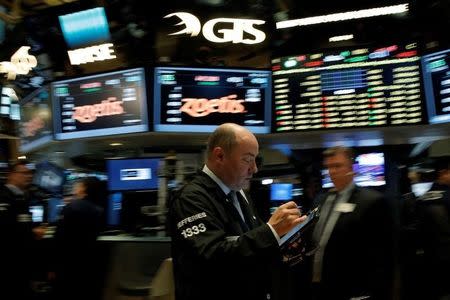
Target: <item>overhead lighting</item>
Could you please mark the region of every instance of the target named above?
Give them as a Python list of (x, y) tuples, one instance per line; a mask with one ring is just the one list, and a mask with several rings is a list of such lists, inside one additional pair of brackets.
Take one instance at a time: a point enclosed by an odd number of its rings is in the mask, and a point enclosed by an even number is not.
[(263, 179), (261, 182), (262, 185), (267, 185), (272, 184), (274, 180), (269, 178), (267, 179)]
[(110, 146), (122, 146), (123, 144), (119, 142), (113, 142), (115, 143), (110, 143)]
[(294, 27), (299, 26), (304, 26), (323, 23), (335, 22), (356, 19), (367, 18), (371, 17), (387, 15), (404, 13), (409, 10), (408, 3), (396, 5), (376, 8), (375, 8), (339, 13), (325, 15), (292, 20), (282, 21), (276, 23), (276, 28), (279, 29)]
[(347, 34), (349, 35), (334, 36), (329, 38), (329, 42), (336, 42), (341, 41), (350, 40), (354, 38), (353, 34)]
[(24, 155), (20, 156), (18, 156), (17, 159), (22, 160), (24, 160), (28, 158)]

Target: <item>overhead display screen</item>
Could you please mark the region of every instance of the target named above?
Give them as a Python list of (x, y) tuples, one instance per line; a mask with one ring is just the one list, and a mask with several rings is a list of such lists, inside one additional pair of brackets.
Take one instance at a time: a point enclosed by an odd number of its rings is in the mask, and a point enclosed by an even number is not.
[(136, 68), (61, 81), (52, 83), (51, 88), (53, 98), (55, 138), (59, 140), (97, 136), (132, 133), (148, 131), (147, 101), (146, 96), (144, 68)]
[[(384, 153), (378, 152), (371, 153), (361, 154), (356, 157), (353, 166), (353, 170), (355, 173), (354, 182), (359, 186), (369, 186), (373, 187), (377, 186), (381, 186), (386, 184), (385, 177), (385, 164)], [(322, 188), (330, 188), (334, 186), (327, 169), (323, 169), (322, 172)]]
[(109, 190), (114, 191), (137, 190), (146, 190), (157, 189), (159, 181), (158, 178), (158, 168), (160, 163), (160, 159), (154, 158), (136, 158), (134, 159), (115, 159), (107, 160), (108, 184)]
[(422, 70), (425, 94), (426, 94), (427, 112), (428, 110), (429, 123), (433, 124), (440, 123), (450, 122), (450, 49), (443, 51), (426, 55), (422, 57)]
[(420, 124), (424, 122), (420, 74), (420, 59), (417, 52), (417, 45), (413, 43), (405, 46), (392, 45), (376, 49), (363, 48), (359, 49), (285, 57), (272, 60), (274, 91), (274, 115), (273, 128), (274, 132), (302, 131), (306, 130), (340, 128), (404, 125)]
[(48, 87), (44, 87), (34, 91), (30, 94), (20, 100), (20, 114), (21, 116), (18, 128), (19, 128), (20, 145), (19, 148), (20, 152), (27, 152), (33, 150), (50, 142), (53, 139), (51, 106)]
[(254, 133), (270, 133), (271, 119), (271, 72), (263, 70), (221, 69), (187, 68), (167, 67), (155, 68), (154, 79), (154, 130), (165, 132), (212, 132), (218, 125), (228, 122), (236, 123), (246, 127)]

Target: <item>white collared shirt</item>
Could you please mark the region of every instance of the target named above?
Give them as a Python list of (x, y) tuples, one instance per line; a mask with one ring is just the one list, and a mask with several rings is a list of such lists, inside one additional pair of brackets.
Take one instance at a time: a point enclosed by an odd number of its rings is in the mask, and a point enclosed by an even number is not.
[(24, 193), (21, 189), (14, 185), (10, 184), (5, 184), (6, 187), (12, 191), (15, 195), (19, 196), (23, 196), (24, 194)]
[[(205, 174), (206, 174), (215, 182), (216, 182), (225, 194), (226, 196), (231, 190), (231, 189), (223, 183), (221, 179), (214, 174), (207, 166), (206, 164), (205, 164), (202, 170)], [(266, 223), (269, 227), (277, 240), (280, 245), (280, 238), (272, 226), (268, 223)], [(247, 202), (248, 204), (248, 201), (245, 196), (245, 194), (242, 190), (238, 191), (244, 198)], [(239, 209), (241, 216), (243, 215), (239, 207), (238, 211)]]

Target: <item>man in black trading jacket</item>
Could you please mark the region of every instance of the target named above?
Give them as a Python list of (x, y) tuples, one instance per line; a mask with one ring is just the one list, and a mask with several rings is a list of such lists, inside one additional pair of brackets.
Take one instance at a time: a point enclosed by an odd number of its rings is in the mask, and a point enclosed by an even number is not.
[(243, 127), (230, 123), (219, 126), (210, 137), (208, 143), (206, 165), (174, 198), (169, 211), (169, 217), (172, 239), (172, 250), (177, 300), (244, 299), (249, 300), (270, 299), (271, 264), (280, 262), (279, 238), (304, 220), (294, 202), (285, 203), (276, 210), (267, 223), (262, 222), (256, 214), (251, 200), (242, 190), (248, 183), (253, 174), (257, 172), (255, 160), (258, 153), (258, 143), (254, 135)]
[(441, 300), (450, 299), (450, 286), (448, 282), (450, 271), (450, 157), (441, 157), (435, 159), (435, 163), (436, 179), (430, 190), (418, 199), (417, 203), (417, 207), (419, 218), (419, 222), (420, 241), (423, 246), (425, 262), (425, 277), (428, 281), (423, 283), (426, 290), (428, 299), (432, 300), (437, 299)]
[(389, 292), (388, 285), (391, 280), (389, 264), (391, 260), (391, 223), (390, 212), (384, 199), (383, 195), (373, 190), (356, 186), (353, 181), (354, 176), (353, 167), (353, 150), (343, 147), (334, 147), (324, 151), (324, 166), (328, 169), (330, 177), (334, 185), (333, 189), (318, 199), (320, 210), (320, 217), (313, 231), (313, 240), (317, 248), (312, 257), (312, 279), (314, 290), (314, 299), (326, 300), (371, 299), (389, 299)]
[(29, 208), (28, 203), (25, 198), (25, 192), (31, 183), (32, 177), (32, 170), (28, 169), (26, 161), (20, 161), (13, 164), (9, 167), (6, 184), (0, 188), (0, 237), (1, 241), (0, 254), (0, 299), (28, 299), (30, 296), (30, 270), (29, 259), (32, 254), (29, 251), (33, 238), (31, 214), (29, 212)]

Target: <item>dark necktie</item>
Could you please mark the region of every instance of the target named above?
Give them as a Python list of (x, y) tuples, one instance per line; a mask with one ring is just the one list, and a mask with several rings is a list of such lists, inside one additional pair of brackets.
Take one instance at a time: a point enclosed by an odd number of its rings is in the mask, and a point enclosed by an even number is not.
[[(313, 237), (315, 243), (318, 244), (321, 238), (326, 225), (328, 223), (328, 219), (329, 219), (340, 196), (340, 195), (341, 194), (334, 192), (327, 197), (326, 202), (327, 203), (324, 203), (320, 212), (320, 218), (314, 230)], [(334, 198), (329, 198), (329, 197), (333, 197)]]
[(250, 225), (248, 213), (247, 204), (243, 202), (245, 201), (240, 193), (235, 191), (229, 191), (231, 192), (227, 195), (229, 200), (230, 200), (234, 207), (240, 222), (242, 228), (243, 228), (244, 232), (249, 230)]

